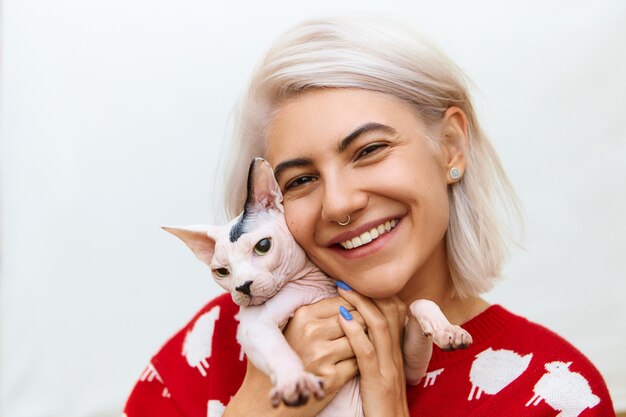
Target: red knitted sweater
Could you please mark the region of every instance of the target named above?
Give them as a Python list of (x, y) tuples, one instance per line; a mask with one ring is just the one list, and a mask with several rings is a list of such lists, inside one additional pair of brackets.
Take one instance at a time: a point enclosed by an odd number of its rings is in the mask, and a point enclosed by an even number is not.
[[(406, 387), (411, 416), (447, 417), (454, 416), (516, 416), (576, 417), (615, 416), (611, 400), (605, 383), (597, 370), (584, 355), (559, 336), (543, 327), (511, 313), (500, 306), (494, 305), (462, 326), (473, 336), (474, 344), (466, 350), (445, 352), (435, 347), (427, 373), (418, 385)], [(236, 339), (237, 322), (234, 317), (239, 310), (227, 293), (209, 303), (155, 355), (135, 386), (126, 404), (125, 413), (127, 417), (220, 417), (225, 405), (238, 389), (245, 375), (246, 363)]]

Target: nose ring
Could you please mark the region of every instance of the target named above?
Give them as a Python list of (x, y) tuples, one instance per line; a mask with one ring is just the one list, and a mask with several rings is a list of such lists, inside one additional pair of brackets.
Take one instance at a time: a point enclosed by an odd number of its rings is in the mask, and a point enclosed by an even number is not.
[(341, 226), (345, 226), (349, 224), (351, 220), (350, 216), (348, 214), (346, 220), (342, 222), (340, 221), (335, 221)]

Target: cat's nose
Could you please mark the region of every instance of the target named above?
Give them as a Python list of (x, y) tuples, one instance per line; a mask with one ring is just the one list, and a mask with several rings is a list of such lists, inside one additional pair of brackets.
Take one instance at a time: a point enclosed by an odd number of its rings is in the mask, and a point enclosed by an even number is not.
[(248, 296), (251, 296), (250, 287), (253, 282), (252, 280), (248, 280), (243, 284), (237, 287), (236, 288), (237, 291), (242, 293)]

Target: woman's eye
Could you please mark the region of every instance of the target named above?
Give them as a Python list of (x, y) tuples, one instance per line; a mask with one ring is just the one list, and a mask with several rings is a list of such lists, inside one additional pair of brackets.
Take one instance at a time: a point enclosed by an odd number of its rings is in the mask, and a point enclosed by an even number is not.
[(285, 189), (286, 190), (292, 189), (306, 184), (310, 182), (312, 182), (316, 180), (316, 178), (312, 176), (301, 176), (299, 177), (294, 179), (286, 184)]
[(254, 248), (254, 252), (258, 255), (264, 255), (268, 253), (270, 251), (271, 247), (271, 239), (269, 238), (265, 238), (263, 239), (262, 239), (258, 242), (257, 243)]
[(386, 144), (382, 143), (375, 143), (366, 146), (360, 150), (357, 154), (356, 158), (357, 160), (361, 158), (369, 155), (378, 151), (383, 148), (387, 146)]
[(226, 268), (218, 268), (213, 270), (213, 271), (218, 277), (222, 278), (227, 277), (230, 273), (230, 271)]

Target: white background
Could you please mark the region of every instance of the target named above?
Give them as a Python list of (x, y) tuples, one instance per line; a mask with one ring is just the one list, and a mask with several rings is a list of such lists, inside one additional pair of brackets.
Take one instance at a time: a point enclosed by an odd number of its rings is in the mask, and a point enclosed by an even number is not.
[(1, 373), (3, 417), (119, 416), (124, 400), (152, 354), (209, 299), (219, 292), (208, 272), (179, 241), (159, 229), (160, 225), (211, 222), (221, 141), (225, 137), (229, 113), (255, 63), (274, 37), (301, 19), (330, 11), (373, 10), (407, 18), (436, 42), (474, 79), (480, 115), (526, 208), (527, 236), (523, 249), (516, 250), (506, 268), (504, 281), (487, 298), (544, 324), (568, 338), (595, 362), (608, 382), (617, 408), (626, 411), (626, 220), (626, 134), (624, 113), (626, 106), (626, 3), (620, 0), (591, 2), (568, 0), (547, 2), (449, 1), (398, 1), (232, 2), (220, 9), (210, 0), (6, 0), (2, 3), (1, 142)]

